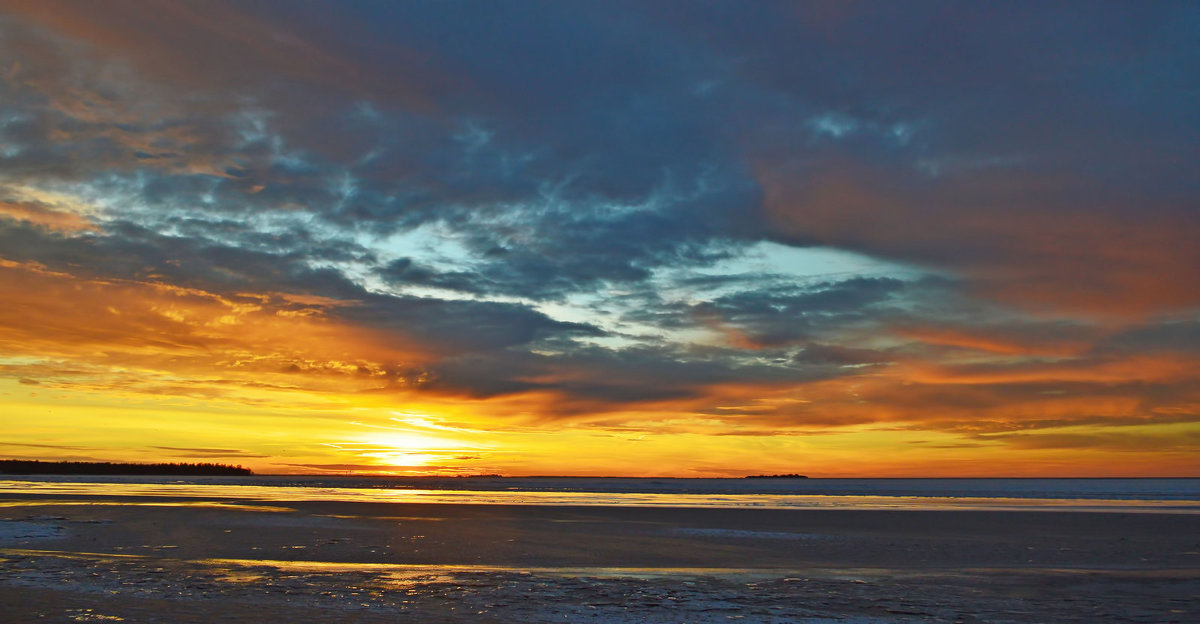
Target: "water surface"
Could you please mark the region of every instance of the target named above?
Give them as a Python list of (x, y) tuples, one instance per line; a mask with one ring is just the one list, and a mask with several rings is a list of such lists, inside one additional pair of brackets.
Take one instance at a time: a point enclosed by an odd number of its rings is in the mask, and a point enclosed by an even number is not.
[(1200, 479), (641, 479), (619, 478), (434, 478), (303, 476), (212, 477), (52, 475), (0, 479), (0, 494), (31, 494), (70, 497), (150, 497), (228, 499), (248, 501), (298, 501), (426, 503), (737, 508), (866, 509), (1041, 509), (1200, 512)]

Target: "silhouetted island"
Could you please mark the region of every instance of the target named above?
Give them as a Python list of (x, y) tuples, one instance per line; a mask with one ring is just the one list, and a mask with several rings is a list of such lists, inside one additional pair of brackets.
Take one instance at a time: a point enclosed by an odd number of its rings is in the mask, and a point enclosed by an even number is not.
[(149, 464), (101, 462), (64, 462), (16, 460), (0, 460), (0, 474), (15, 474), (24, 475), (45, 474), (76, 475), (162, 475), (207, 476), (246, 476), (254, 474), (251, 470), (244, 467), (212, 463), (153, 463)]
[(789, 479), (804, 479), (809, 478), (805, 475), (792, 473), (790, 474), (760, 475), (750, 475), (743, 477), (749, 479), (780, 479), (784, 478)]

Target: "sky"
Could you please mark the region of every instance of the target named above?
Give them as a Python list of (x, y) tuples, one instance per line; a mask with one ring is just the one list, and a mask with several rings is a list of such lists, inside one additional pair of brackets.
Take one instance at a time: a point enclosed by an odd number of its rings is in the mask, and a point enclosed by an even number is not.
[(783, 472), (835, 477), (944, 476), (1200, 476), (1200, 4), (1193, 2), (1025, 2), (343, 1), (0, 1), (0, 458), (56, 460), (221, 462), (273, 473), (729, 476)]

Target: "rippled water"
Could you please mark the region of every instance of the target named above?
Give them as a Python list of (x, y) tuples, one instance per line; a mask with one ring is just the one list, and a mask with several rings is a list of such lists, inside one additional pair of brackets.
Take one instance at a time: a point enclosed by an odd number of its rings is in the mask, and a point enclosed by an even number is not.
[(263, 476), (251, 477), (43, 476), (0, 480), (0, 493), (63, 496), (99, 496), (231, 499), (246, 501), (310, 501), (676, 507), (759, 508), (966, 509), (1105, 509), (1200, 512), (1200, 479), (637, 479), (615, 478), (396, 478)]

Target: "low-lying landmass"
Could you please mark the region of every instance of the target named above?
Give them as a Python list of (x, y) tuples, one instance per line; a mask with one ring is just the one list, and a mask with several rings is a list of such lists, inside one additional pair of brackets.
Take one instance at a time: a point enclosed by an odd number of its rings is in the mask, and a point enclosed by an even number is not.
[(251, 470), (243, 467), (216, 463), (147, 463), (81, 462), (61, 462), (30, 460), (0, 460), (0, 474), (34, 475), (41, 474), (70, 475), (144, 475), (223, 476), (246, 476), (254, 474)]
[(743, 478), (749, 479), (804, 479), (809, 478), (805, 475), (793, 473), (787, 474), (761, 475), (748, 475)]

